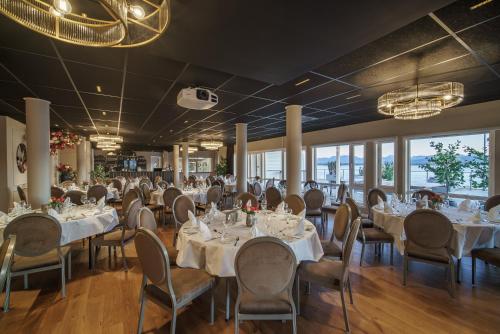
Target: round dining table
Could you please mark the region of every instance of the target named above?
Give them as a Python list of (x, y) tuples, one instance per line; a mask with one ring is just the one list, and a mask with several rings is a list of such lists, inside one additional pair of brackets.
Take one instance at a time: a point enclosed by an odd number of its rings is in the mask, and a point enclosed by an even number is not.
[[(202, 188), (192, 188), (194, 189), (186, 190), (182, 190), (183, 194), (188, 196), (189, 197), (194, 201), (192, 202), (203, 204), (207, 204), (207, 193), (208, 189)], [(160, 188), (152, 192), (151, 193), (151, 202), (152, 204), (161, 205), (165, 205), (163, 198), (163, 194), (164, 190)]]
[[(483, 213), (480, 221), (475, 221), (475, 213), (468, 211), (462, 211), (454, 207), (442, 207), (440, 211), (443, 214), (451, 221), (454, 231), (451, 242), (452, 253), (458, 260), (465, 256), (469, 256), (472, 249), (476, 248), (493, 247), (500, 247), (500, 222), (492, 222), (487, 220), (487, 215)], [(404, 227), (404, 220), (407, 215), (415, 209), (415, 205), (398, 203), (394, 208), (388, 208), (384, 209), (375, 205), (372, 209), (374, 225), (379, 227), (394, 237), (396, 247), (402, 256), (404, 253), (404, 242), (405, 238)]]

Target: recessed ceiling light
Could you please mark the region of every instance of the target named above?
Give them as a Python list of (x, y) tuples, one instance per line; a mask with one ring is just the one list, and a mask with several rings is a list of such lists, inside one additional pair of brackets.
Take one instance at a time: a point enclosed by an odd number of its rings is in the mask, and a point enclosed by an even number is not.
[(173, 133), (174, 129), (173, 131), (172, 129), (168, 132)]
[(59, 127), (59, 125), (57, 124), (54, 125), (57, 127)]
[(82, 13), (81, 16), (86, 18), (87, 16), (87, 14), (86, 13)]
[(105, 133), (108, 135), (109, 135), (109, 132)]
[(449, 95), (444, 95), (443, 99), (444, 98), (446, 100), (451, 100), (452, 99), (452, 95), (448, 94)]
[(108, 124), (105, 124), (105, 127), (108, 127)]
[(103, 116), (106, 116), (107, 113), (104, 111), (102, 113)]
[(188, 120), (185, 120), (184, 122), (185, 124), (188, 123)]
[(86, 131), (88, 130), (84, 128), (83, 131), (87, 132)]
[(162, 134), (161, 136), (160, 134), (159, 138), (163, 138)]
[(358, 95), (354, 95), (346, 98), (346, 100), (348, 100), (359, 97), (362, 95), (360, 94), (356, 94)]
[(97, 92), (100, 93), (102, 92), (101, 86), (99, 85), (97, 85), (96, 88)]
[(299, 82), (295, 83), (295, 86), (298, 86), (306, 83), (310, 81), (310, 79), (308, 78), (305, 79)]

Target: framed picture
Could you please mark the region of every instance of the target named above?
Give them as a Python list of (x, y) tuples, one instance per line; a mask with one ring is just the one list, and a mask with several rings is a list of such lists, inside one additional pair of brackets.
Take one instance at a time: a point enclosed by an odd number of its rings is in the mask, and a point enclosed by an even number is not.
[(17, 167), (20, 173), (25, 173), (27, 169), (27, 149), (25, 144), (24, 143), (20, 143), (17, 148), (16, 157), (16, 159)]

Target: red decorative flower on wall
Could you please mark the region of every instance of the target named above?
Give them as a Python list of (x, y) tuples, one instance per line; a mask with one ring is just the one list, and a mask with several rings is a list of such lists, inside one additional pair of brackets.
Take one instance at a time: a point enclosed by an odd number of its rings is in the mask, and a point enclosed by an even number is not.
[(50, 133), (50, 154), (55, 155), (58, 150), (63, 150), (69, 148), (74, 148), (76, 144), (80, 143), (80, 136), (72, 133), (59, 131), (55, 131)]

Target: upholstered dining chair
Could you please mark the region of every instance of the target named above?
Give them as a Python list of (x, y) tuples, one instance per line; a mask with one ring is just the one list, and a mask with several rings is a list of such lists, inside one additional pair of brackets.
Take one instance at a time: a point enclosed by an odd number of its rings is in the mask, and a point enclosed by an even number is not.
[(490, 197), (485, 201), (484, 208), (485, 211), (489, 211), (492, 208), (498, 205), (500, 205), (500, 195), (494, 195)]
[(123, 185), (121, 181), (119, 179), (115, 178), (113, 180), (112, 178), (110, 182), (112, 187), (117, 189), (118, 192), (121, 193), (123, 189)]
[(312, 218), (316, 221), (318, 217), (320, 218), (321, 228), (322, 234), (326, 233), (325, 228), (324, 222), (321, 209), (324, 203), (325, 199), (325, 195), (321, 190), (317, 189), (310, 189), (304, 193), (304, 199), (306, 206), (306, 217)]
[(175, 187), (170, 187), (165, 189), (163, 193), (164, 209), (164, 215), (170, 215), (171, 218), (173, 214), (173, 205), (174, 201), (177, 197), (182, 195), (182, 191), (179, 189)]
[(75, 184), (75, 181), (71, 180), (68, 180), (61, 182), (61, 187), (66, 188), (67, 188)]
[(65, 193), (64, 190), (60, 188), (55, 186), (51, 186), (51, 195), (49, 196), (57, 198), (63, 197)]
[(240, 200), (243, 206), (245, 206), (248, 201), (250, 200), (253, 207), (258, 207), (259, 203), (257, 197), (254, 195), (248, 192), (246, 192), (239, 194), (236, 198), (236, 200)]
[(208, 189), (207, 194), (207, 201), (205, 204), (199, 203), (196, 204), (196, 210), (204, 212), (210, 209), (213, 202), (217, 206), (222, 199), (222, 191), (220, 187), (218, 186), (212, 186)]
[(300, 314), (300, 281), (303, 280), (309, 283), (316, 284), (334, 290), (339, 291), (341, 298), (345, 325), (346, 333), (350, 333), (350, 329), (344, 293), (346, 289), (348, 290), (351, 304), (353, 304), (352, 292), (350, 284), (349, 273), (353, 247), (361, 223), (359, 218), (352, 222), (343, 250), (344, 254), (341, 260), (334, 260), (322, 258), (319, 262), (307, 261), (301, 262), (296, 276), (297, 298), (297, 313)]
[(417, 190), (412, 193), (412, 198), (419, 199), (423, 198), (425, 196), (429, 197), (428, 198), (436, 196), (437, 194), (431, 190), (423, 188)]
[(76, 205), (83, 205), (82, 197), (85, 196), (87, 196), (86, 193), (79, 190), (70, 190), (66, 192), (63, 197), (65, 198), (69, 198), (71, 202), (72, 203)]
[(378, 204), (378, 200), (379, 196), (385, 203), (387, 200), (387, 196), (385, 192), (381, 189), (377, 188), (373, 188), (368, 191), (367, 197), (368, 213), (368, 219), (369, 219), (373, 220), (373, 216), (372, 207)]
[(97, 256), (96, 248), (101, 247), (108, 247), (108, 257), (109, 265), (111, 265), (111, 248), (120, 247), (121, 251), (123, 266), (126, 272), (128, 268), (125, 251), (125, 245), (132, 241), (135, 235), (138, 222), (138, 215), (139, 211), (143, 206), (142, 201), (138, 198), (133, 200), (130, 204), (126, 214), (126, 221), (118, 226), (118, 227), (108, 232), (99, 235), (92, 239), (90, 244), (92, 261), (91, 266), (94, 270)]
[(0, 248), (0, 292), (3, 291), (7, 279), (10, 275), (11, 266), (13, 261), (14, 255), (14, 250), (16, 242), (16, 235), (11, 235), (4, 240)]
[(472, 284), (475, 285), (476, 275), (476, 260), (479, 259), (484, 261), (485, 263), (494, 265), (495, 266), (500, 267), (500, 248), (478, 248), (471, 251), (472, 263)]
[(284, 200), (285, 202), (292, 211), (293, 215), (297, 215), (300, 213), (305, 210), (306, 206), (304, 199), (300, 196), (296, 194), (288, 194)]
[[(11, 278), (19, 276), (24, 276), (24, 288), (28, 289), (28, 275), (33, 273), (51, 270), (61, 270), (61, 294), (63, 298), (66, 296), (66, 288), (65, 271), (68, 270), (68, 279), (71, 279), (71, 250), (70, 246), (60, 246), (61, 238), (61, 225), (55, 218), (47, 214), (35, 213), (31, 213), (17, 217), (7, 225), (3, 232), (4, 240), (6, 240), (12, 235), (16, 235), (16, 245), (14, 251), (13, 263), (11, 267), (10, 273), (7, 278), (6, 289), (6, 294), (4, 304), (4, 312), (8, 311), (10, 300)], [(65, 262), (67, 258), (68, 264), (67, 268)]]
[(87, 198), (95, 198), (97, 202), (98, 201), (102, 198), (104, 197), (106, 200), (107, 193), (107, 189), (104, 185), (100, 184), (97, 184), (90, 187), (89, 188), (87, 192)]
[(175, 223), (175, 232), (173, 236), (173, 245), (176, 245), (177, 238), (179, 231), (183, 224), (189, 220), (188, 212), (190, 211), (195, 214), (195, 205), (191, 198), (185, 195), (180, 195), (175, 198), (173, 204), (173, 215)]
[(271, 187), (274, 187), (274, 178), (270, 179), (269, 178), (266, 182), (265, 187), (266, 190)]
[(293, 286), (297, 265), (297, 261), (294, 253), (289, 246), (279, 239), (272, 237), (258, 237), (245, 242), (237, 252), (234, 264), (238, 289), (238, 294), (235, 306), (235, 334), (239, 333), (239, 322), (245, 320), (292, 320), (293, 333), (296, 333), (296, 310), (294, 301), (292, 296)]
[(26, 194), (25, 194), (24, 190), (21, 186), (17, 186), (17, 191), (20, 201), (24, 201), (24, 202), (28, 203)]
[(122, 219), (126, 219), (126, 214), (131, 202), (136, 199), (141, 199), (137, 190), (136, 189), (132, 189), (132, 190), (126, 193), (122, 200), (121, 214), (122, 218)]
[(163, 205), (151, 202), (151, 189), (150, 180), (148, 184), (148, 182), (143, 182), (140, 187), (142, 191), (143, 199), (143, 204), (147, 207), (152, 211), (156, 213), (158, 213), (158, 219), (161, 220), (163, 216), (163, 212), (164, 210)]
[(344, 203), (346, 198), (348, 197), (347, 187), (345, 184), (345, 182), (341, 182), (337, 190), (337, 196), (335, 201), (325, 205), (321, 207), (322, 219), (322, 220), (324, 224), (324, 230), (328, 231), (328, 220), (329, 214), (335, 215), (336, 212), (340, 204)]
[(134, 184), (131, 182), (127, 180), (123, 188), (123, 192), (122, 193), (123, 197), (131, 190), (133, 189)]
[(253, 183), (254, 194), (259, 200), (262, 196), (263, 192), (262, 187), (260, 183), (256, 181), (256, 182)]
[(442, 266), (449, 269), (450, 285), (449, 293), (453, 298), (455, 294), (455, 276), (454, 261), (451, 252), (450, 246), (453, 233), (453, 229), (452, 224), (448, 218), (438, 211), (426, 209), (417, 209), (409, 214), (404, 221), (404, 230), (406, 237), (404, 254), (403, 273), (403, 284), (405, 287), (407, 283), (408, 267), (409, 261), (417, 261)]
[(142, 268), (143, 276), (140, 291), (140, 309), (137, 333), (142, 333), (142, 330), (146, 301), (150, 300), (158, 304), (171, 307), (172, 313), (172, 317), (170, 325), (170, 334), (176, 333), (177, 312), (179, 309), (189, 304), (195, 299), (207, 292), (211, 292), (210, 315), (210, 324), (213, 324), (215, 315), (215, 300), (214, 296), (215, 278), (209, 275), (206, 271), (198, 269), (183, 268), (170, 266), (169, 256), (168, 252), (163, 243), (153, 232), (143, 228), (139, 228), (134, 241), (136, 251)]
[(139, 182), (139, 186), (143, 186), (141, 185), (146, 184), (151, 188), (153, 187), (153, 185), (150, 179), (148, 178), (150, 177), (145, 176), (144, 178), (143, 176)]
[(345, 201), (345, 205), (346, 204), (350, 207), (351, 215), (351, 221), (353, 221), (359, 217), (361, 220), (361, 226), (364, 228), (369, 228), (374, 226), (373, 221), (367, 218), (364, 218), (360, 211), (358, 206), (354, 199), (350, 197), (347, 197)]
[(306, 191), (310, 189), (318, 189), (319, 187), (318, 183), (314, 180), (309, 180), (304, 183), (303, 189)]
[(159, 188), (166, 189), (169, 187), (168, 182), (164, 181), (165, 180), (161, 180), (157, 183), (157, 187)]
[(247, 192), (251, 193), (251, 194), (255, 195), (255, 191), (253, 185), (249, 182), (247, 182)]
[[(368, 244), (373, 244), (375, 248), (375, 254), (381, 256), (382, 250), (381, 245), (386, 244), (390, 244), (390, 264), (393, 265), (394, 241), (394, 237), (390, 234), (375, 226), (371, 227), (365, 227), (361, 224), (357, 238), (357, 239), (362, 245), (360, 259), (360, 265), (362, 267), (365, 250), (365, 246)], [(371, 221), (367, 221), (367, 226), (370, 226)], [(359, 214), (359, 208), (357, 213), (355, 214)]]
[[(345, 204), (341, 204), (338, 209), (334, 217), (334, 224), (332, 234), (329, 240), (322, 240), (321, 243), (325, 257), (335, 257), (342, 258), (343, 252), (343, 246), (348, 235), (349, 230), (351, 221), (351, 211), (349, 205)], [(340, 246), (336, 244), (340, 242)]]
[(279, 204), (283, 201), (281, 193), (276, 187), (272, 186), (268, 188), (267, 188), (265, 192), (266, 196), (267, 208), (270, 210), (275, 210)]

